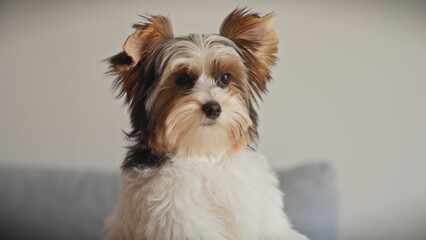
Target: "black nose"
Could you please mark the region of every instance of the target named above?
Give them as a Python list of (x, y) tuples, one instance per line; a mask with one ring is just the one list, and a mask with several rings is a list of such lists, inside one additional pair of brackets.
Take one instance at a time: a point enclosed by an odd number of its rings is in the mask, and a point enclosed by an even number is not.
[(211, 119), (216, 119), (221, 113), (221, 107), (218, 102), (212, 101), (207, 103), (202, 106), (202, 109), (206, 116)]

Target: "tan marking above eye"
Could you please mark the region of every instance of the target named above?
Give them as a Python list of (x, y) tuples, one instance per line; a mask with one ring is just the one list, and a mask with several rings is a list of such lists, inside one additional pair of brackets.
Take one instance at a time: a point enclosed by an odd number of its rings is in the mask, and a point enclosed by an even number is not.
[(215, 80), (219, 79), (222, 75), (228, 73), (232, 76), (236, 77), (241, 75), (245, 73), (245, 69), (241, 59), (239, 57), (233, 56), (231, 57), (223, 58), (214, 60), (211, 66), (209, 73)]
[(185, 74), (191, 77), (192, 78), (198, 78), (198, 71), (187, 66), (176, 67), (172, 72), (172, 76), (182, 75)]

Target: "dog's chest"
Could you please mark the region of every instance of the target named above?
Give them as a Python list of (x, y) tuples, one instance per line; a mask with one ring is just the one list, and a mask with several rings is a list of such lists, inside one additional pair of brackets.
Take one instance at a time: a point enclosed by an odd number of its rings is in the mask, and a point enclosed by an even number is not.
[(277, 180), (262, 155), (250, 152), (244, 152), (227, 159), (220, 164), (213, 164), (200, 162), (186, 161), (182, 159), (173, 159), (157, 171), (139, 175), (142, 179), (133, 179), (132, 191), (137, 200), (135, 208), (142, 209), (141, 216), (145, 216), (147, 221), (154, 216), (159, 219), (175, 219), (182, 222), (194, 222), (194, 224), (207, 224), (211, 226), (217, 226), (217, 230), (223, 232), (230, 232), (244, 234), (257, 234), (261, 231), (258, 227), (263, 225), (266, 218), (270, 217), (268, 211), (281, 212), (281, 194), (277, 187)]

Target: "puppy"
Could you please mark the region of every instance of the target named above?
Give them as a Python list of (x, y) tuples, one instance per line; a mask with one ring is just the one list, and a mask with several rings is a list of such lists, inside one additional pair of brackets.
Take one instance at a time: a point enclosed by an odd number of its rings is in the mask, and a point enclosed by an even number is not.
[(255, 150), (257, 134), (257, 114), (253, 105), (265, 92), (277, 51), (278, 39), (272, 21), (273, 13), (261, 16), (244, 9), (236, 9), (226, 17), (221, 26), (219, 34), (193, 34), (183, 37), (175, 37), (169, 19), (163, 16), (147, 16), (144, 23), (134, 25), (135, 32), (128, 37), (121, 52), (109, 59), (111, 73), (116, 75), (115, 85), (120, 91), (120, 96), (124, 96), (130, 112), (132, 131), (127, 134), (132, 143), (122, 166), (122, 187), (115, 213), (106, 222), (106, 240), (174, 239), (178, 240), (191, 239), (270, 239), (301, 240), (307, 238), (293, 230), (283, 210), (282, 193), (278, 187), (278, 181), (264, 157)]

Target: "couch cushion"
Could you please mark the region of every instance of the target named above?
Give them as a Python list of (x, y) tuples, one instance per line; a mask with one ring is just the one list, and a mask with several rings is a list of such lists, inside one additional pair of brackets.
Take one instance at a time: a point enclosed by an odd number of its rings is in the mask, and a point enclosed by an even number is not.
[(119, 193), (120, 183), (118, 174), (91, 172), (75, 172), (71, 171), (15, 168), (0, 168), (0, 239), (43, 239), (78, 240), (101, 239), (104, 219), (111, 214)]
[(279, 172), (281, 187), (285, 194), (285, 211), (296, 229), (308, 236), (312, 240), (336, 240), (336, 196), (334, 184), (335, 175), (333, 170), (327, 163), (312, 163), (281, 172)]
[[(113, 213), (120, 189), (120, 182), (118, 173), (109, 173), (81, 171), (54, 170), (8, 167), (2, 166), (0, 172), (0, 239), (11, 239), (18, 240), (25, 239), (40, 240), (44, 239), (77, 240), (90, 240), (101, 239), (104, 220)], [(330, 169), (326, 164), (311, 164), (305, 166), (281, 172), (279, 175), (282, 181), (282, 187), (286, 193), (286, 210), (296, 228), (314, 240), (334, 240), (335, 210), (334, 193), (332, 189), (333, 178)]]

